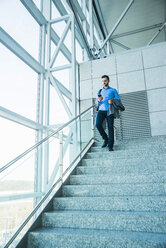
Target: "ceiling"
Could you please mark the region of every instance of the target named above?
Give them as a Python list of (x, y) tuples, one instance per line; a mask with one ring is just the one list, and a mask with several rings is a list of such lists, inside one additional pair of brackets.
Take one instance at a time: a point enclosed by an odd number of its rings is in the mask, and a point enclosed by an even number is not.
[[(125, 46), (129, 48), (135, 48), (143, 46), (146, 46), (166, 20), (166, 0), (135, 0), (124, 17), (112, 36), (113, 40), (110, 40), (113, 48), (114, 52), (124, 51), (125, 48), (112, 42), (118, 42)], [(97, 2), (100, 10), (101, 10), (101, 14), (99, 16), (101, 22), (102, 17), (106, 27), (107, 32), (106, 36), (108, 35), (116, 23), (122, 13), (128, 4), (130, 0), (96, 0), (93, 2)], [(166, 28), (163, 29), (152, 43), (153, 44), (164, 41), (166, 40), (166, 32), (165, 34)], [(134, 34), (125, 34), (123, 33), (134, 31), (139, 29), (143, 29), (150, 26), (154, 26), (153, 28), (145, 31), (138, 32)], [(117, 37), (114, 35), (120, 35), (121, 33), (121, 37)]]

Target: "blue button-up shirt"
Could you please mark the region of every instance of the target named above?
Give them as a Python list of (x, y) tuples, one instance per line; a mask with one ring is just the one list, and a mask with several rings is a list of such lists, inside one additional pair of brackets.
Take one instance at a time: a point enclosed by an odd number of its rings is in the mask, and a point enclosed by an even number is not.
[[(113, 98), (120, 100), (121, 102), (121, 100), (118, 93), (116, 89), (109, 86), (108, 88), (103, 87), (101, 92), (100, 94), (102, 95), (103, 99), (101, 102), (98, 102), (98, 95), (96, 99), (96, 104), (98, 105), (99, 103), (99, 110), (106, 111), (109, 109), (109, 105), (108, 100), (113, 99), (115, 99)], [(98, 93), (99, 95), (99, 90)]]

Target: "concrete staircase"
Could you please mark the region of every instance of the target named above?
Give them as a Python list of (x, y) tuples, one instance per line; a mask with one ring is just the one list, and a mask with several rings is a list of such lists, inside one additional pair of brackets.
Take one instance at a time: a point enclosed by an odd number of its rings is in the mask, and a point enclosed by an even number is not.
[(62, 186), (62, 196), (54, 198), (52, 211), (43, 213), (42, 218), (42, 227), (28, 234), (28, 248), (33, 248), (37, 247), (44, 248), (77, 248), (139, 248), (166, 247), (166, 136), (131, 140), (115, 143), (114, 152), (109, 152), (107, 148), (101, 149), (101, 140), (93, 146), (82, 162), (76, 169), (76, 175), (70, 175), (70, 184)]

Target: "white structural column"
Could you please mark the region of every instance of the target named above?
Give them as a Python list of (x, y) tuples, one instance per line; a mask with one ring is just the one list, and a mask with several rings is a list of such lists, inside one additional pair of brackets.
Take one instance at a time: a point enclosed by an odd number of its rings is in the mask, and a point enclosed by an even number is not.
[[(46, 126), (49, 126), (49, 121), (50, 103), (50, 80), (48, 72), (50, 67), (51, 51), (51, 26), (50, 22), (47, 22), (46, 26), (47, 32), (47, 38), (46, 57), (46, 69), (47, 69), (45, 85), (45, 99), (44, 114), (45, 118), (44, 123)], [(49, 166), (49, 141), (48, 141), (44, 148), (44, 189), (45, 191), (48, 182)], [(50, 20), (51, 18), (51, 7), (52, 1), (50, 0), (43, 0), (43, 14), (47, 20)], [(47, 136), (50, 133), (46, 133)]]
[[(76, 72), (76, 49), (75, 32), (75, 20), (74, 13), (71, 13), (71, 37), (72, 53), (72, 66), (70, 76), (71, 74), (71, 84), (72, 100), (72, 117), (75, 118), (73, 117), (77, 116), (77, 95), (76, 93), (77, 89)], [(76, 132), (75, 133), (75, 137), (76, 135), (77, 129), (76, 129), (72, 131)]]
[(73, 119), (77, 114), (77, 104), (76, 87), (76, 83), (77, 85), (76, 80), (76, 52), (75, 31), (75, 20), (74, 15), (75, 14), (71, 13), (71, 37), (72, 41), (71, 39), (72, 47), (72, 66), (71, 81), (72, 97), (72, 113)]
[(89, 0), (89, 14), (90, 28), (90, 48), (93, 49), (94, 45), (94, 34), (93, 19), (93, 7), (92, 0)]
[[(86, 36), (87, 38), (87, 22), (86, 18), (87, 20), (86, 7), (86, 0), (82, 0), (82, 9), (84, 16), (85, 14), (85, 19), (83, 21), (83, 29)], [(88, 56), (85, 48), (82, 49), (83, 57), (83, 61), (87, 61), (88, 60)]]
[[(35, 181), (34, 179), (35, 185), (34, 184), (35, 189), (35, 192), (42, 192), (42, 175), (43, 167), (42, 158), (43, 150), (42, 145), (36, 148), (36, 155), (35, 172), (34, 177), (35, 175)], [(38, 124), (42, 126), (42, 128), (44, 124), (43, 121), (43, 116), (44, 96), (44, 79), (45, 75), (46, 74), (42, 73), (37, 77), (39, 77), (38, 98), (39, 104), (38, 102), (37, 113), (37, 118)], [(39, 46), (40, 59), (40, 62), (43, 67), (45, 67), (45, 46), (46, 30), (45, 25), (44, 23), (41, 27), (41, 31), (40, 38), (41, 40)], [(43, 139), (43, 127), (42, 129), (37, 131), (36, 140), (37, 143), (41, 140)], [(40, 199), (40, 198), (39, 196), (36, 200), (35, 205)]]
[[(78, 104), (77, 97), (77, 88), (76, 71), (76, 49), (75, 32), (75, 19), (74, 14), (75, 13), (71, 12), (71, 39), (72, 63), (72, 67), (70, 73), (70, 86), (72, 94), (72, 102), (71, 106), (72, 110), (72, 116), (73, 118), (77, 116), (77, 102)], [(73, 132), (73, 144), (70, 148), (70, 160), (71, 162), (73, 155), (74, 157), (77, 149), (77, 137), (78, 129), (77, 122), (75, 122), (73, 127), (73, 125), (72, 124), (70, 132)]]

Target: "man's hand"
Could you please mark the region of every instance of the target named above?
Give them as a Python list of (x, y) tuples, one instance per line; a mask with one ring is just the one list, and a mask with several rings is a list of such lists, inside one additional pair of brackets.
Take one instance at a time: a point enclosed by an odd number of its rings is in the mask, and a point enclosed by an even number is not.
[(98, 102), (101, 102), (103, 99), (102, 95), (101, 97), (98, 97)]
[(110, 98), (108, 101), (109, 104), (112, 104), (112, 100)]

